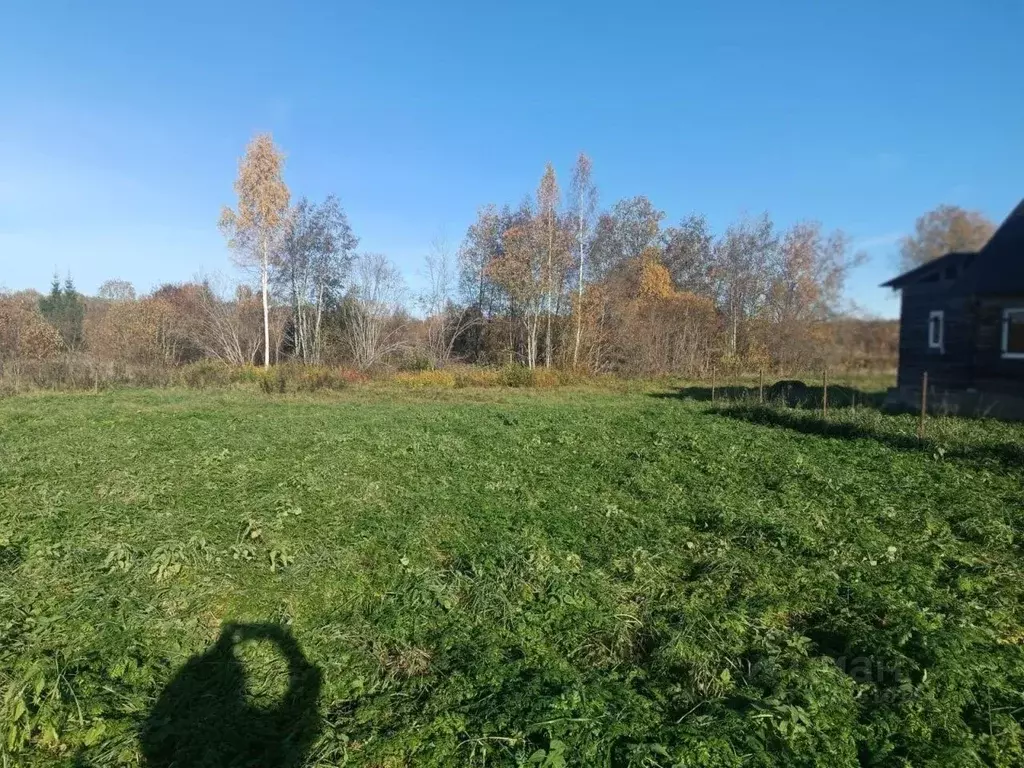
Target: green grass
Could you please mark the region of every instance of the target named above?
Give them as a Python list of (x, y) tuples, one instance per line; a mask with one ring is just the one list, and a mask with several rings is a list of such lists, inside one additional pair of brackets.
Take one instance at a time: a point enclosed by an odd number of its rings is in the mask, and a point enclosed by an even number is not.
[(926, 444), (916, 441), (914, 418), (836, 410), (827, 424), (814, 413), (650, 396), (650, 392), (460, 390), (437, 393), (356, 390), (331, 395), (267, 397), (243, 392), (133, 391), (77, 395), (27, 395), (0, 400), (0, 765), (200, 765), (428, 765), (799, 766), (1024, 764), (1024, 455), (1024, 428), (983, 421), (932, 419)]

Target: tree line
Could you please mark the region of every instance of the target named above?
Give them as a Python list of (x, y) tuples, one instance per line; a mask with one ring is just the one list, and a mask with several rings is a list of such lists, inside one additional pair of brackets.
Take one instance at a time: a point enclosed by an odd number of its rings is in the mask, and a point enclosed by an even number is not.
[[(363, 251), (338, 197), (294, 200), (284, 178), (284, 157), (269, 135), (259, 135), (248, 144), (235, 181), (236, 204), (221, 211), (220, 225), (243, 278), (206, 277), (162, 286), (141, 297), (125, 280), (107, 280), (94, 298), (81, 296), (71, 279), (55, 279), (48, 294), (0, 292), (0, 366), (75, 358), (111, 365), (167, 368), (210, 359), (239, 366), (290, 361), (308, 365), (344, 365), (362, 369), (389, 367), (442, 367), (455, 363), (563, 368), (589, 372), (702, 377), (713, 368), (737, 372), (763, 370), (784, 374), (817, 368), (886, 369), (896, 364), (896, 323), (858, 319), (847, 314), (842, 293), (850, 270), (861, 261), (847, 235), (806, 220), (781, 229), (767, 213), (741, 217), (716, 233), (702, 214), (690, 214), (673, 223), (644, 195), (623, 199), (603, 207), (590, 158), (580, 153), (566, 185), (547, 163), (534, 191), (515, 204), (484, 204), (456, 247), (439, 239), (424, 258), (424, 289), (413, 295), (398, 269), (385, 255)], [(901, 264), (910, 267), (951, 250), (980, 247), (995, 228), (979, 213), (942, 205), (922, 216), (900, 246)]]

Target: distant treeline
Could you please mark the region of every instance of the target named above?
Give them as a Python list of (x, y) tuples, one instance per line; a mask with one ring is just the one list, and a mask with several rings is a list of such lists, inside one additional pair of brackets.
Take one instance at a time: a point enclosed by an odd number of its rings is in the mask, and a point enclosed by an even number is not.
[[(260, 364), (263, 356), (262, 311), (258, 293), (241, 283), (226, 297), (209, 281), (168, 285), (138, 297), (124, 281), (108, 281), (97, 297), (82, 296), (68, 279), (45, 295), (30, 290), (0, 294), (0, 375), (39, 377), (39, 371), (67, 371), (69, 366), (100, 371), (139, 371), (174, 368), (206, 360), (242, 365)], [(776, 374), (819, 369), (823, 361), (837, 371), (886, 371), (895, 365), (898, 327), (896, 321), (835, 318), (815, 323), (812, 334), (787, 342), (805, 344), (803, 356), (793, 354), (794, 347), (764, 345), (764, 357), (736, 357), (715, 344), (728, 342), (728, 328), (722, 315), (697, 298), (676, 295), (640, 297), (607, 303), (602, 327), (585, 325), (581, 358), (573, 369), (571, 356), (575, 330), (571, 313), (552, 317), (553, 368), (580, 373), (616, 373), (628, 376), (676, 375), (691, 378), (706, 377), (714, 365), (723, 375), (761, 370)], [(416, 316), (399, 304), (375, 315), (354, 292), (347, 292), (320, 312), (315, 351), (304, 357), (293, 307), (277, 302), (270, 307), (271, 363), (346, 367), (355, 370), (415, 370), (449, 367), (456, 363), (498, 366), (527, 363), (525, 330), (513, 310), (481, 312), (474, 306), (447, 305), (444, 316)], [(769, 330), (751, 323), (746, 332), (768, 334)], [(696, 312), (688, 304), (705, 304)], [(771, 356), (786, 351), (789, 358)]]
[[(689, 215), (673, 225), (644, 195), (620, 201), (601, 211), (589, 159), (581, 153), (564, 196), (552, 165), (546, 167), (535, 193), (515, 206), (484, 205), (458, 245), (436, 241), (424, 259), (425, 287), (418, 295), (406, 290), (400, 272), (386, 256), (358, 251), (359, 240), (337, 198), (292, 203), (283, 179), (283, 158), (268, 136), (259, 136), (249, 145), (236, 181), (237, 207), (223, 211), (220, 222), (238, 262), (256, 280), (209, 278), (162, 286), (142, 297), (125, 280), (107, 280), (96, 297), (81, 296), (70, 279), (54, 281), (47, 295), (29, 291), (0, 293), (0, 364), (8, 374), (40, 361), (75, 360), (95, 365), (170, 368), (209, 359), (239, 365), (289, 363), (344, 367), (356, 370), (443, 368), (451, 364), (509, 365), (634, 376), (706, 377), (713, 368), (727, 374), (762, 370), (777, 375), (806, 370), (886, 370), (895, 367), (898, 343), (896, 322), (851, 318), (842, 303), (846, 276), (859, 259), (847, 236), (808, 221), (780, 230), (768, 214), (742, 218), (716, 234), (702, 215)], [(901, 242), (901, 252), (908, 261), (931, 259), (965, 232), (976, 239), (985, 235), (977, 214), (945, 206), (920, 218), (915, 235)]]

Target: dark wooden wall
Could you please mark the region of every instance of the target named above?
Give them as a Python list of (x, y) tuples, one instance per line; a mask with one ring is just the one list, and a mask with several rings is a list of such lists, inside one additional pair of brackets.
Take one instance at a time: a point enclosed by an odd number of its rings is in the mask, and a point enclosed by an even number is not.
[(974, 356), (975, 386), (982, 391), (1024, 395), (1024, 359), (1006, 359), (1002, 357), (1003, 310), (1007, 308), (1024, 308), (1024, 293), (1015, 296), (983, 297), (975, 300), (976, 328), (976, 340)]
[[(929, 373), (929, 385), (942, 389), (961, 389), (973, 386), (975, 313), (972, 300), (967, 292), (969, 285), (955, 281), (940, 281), (933, 283), (910, 284), (902, 289), (900, 328), (900, 359), (897, 384), (902, 387), (920, 387), (924, 370)], [(928, 339), (929, 314), (936, 309), (944, 311), (944, 351), (929, 348)]]

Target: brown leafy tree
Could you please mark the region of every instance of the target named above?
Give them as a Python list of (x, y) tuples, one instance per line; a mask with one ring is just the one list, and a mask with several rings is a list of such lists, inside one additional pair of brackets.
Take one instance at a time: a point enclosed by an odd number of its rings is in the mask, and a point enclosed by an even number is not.
[(56, 328), (45, 320), (38, 307), (38, 297), (34, 293), (26, 292), (13, 294), (0, 292), (0, 372), (6, 363), (15, 363), (20, 360), (45, 360), (56, 356), (62, 345), (62, 340)]
[(543, 242), (539, 242), (543, 235), (543, 229), (537, 226), (537, 221), (529, 202), (525, 200), (509, 227), (502, 234), (502, 253), (490, 262), (487, 269), (487, 276), (508, 295), (524, 330), (524, 359), (529, 368), (535, 368), (538, 359), (540, 326), (547, 299), (546, 259)]
[(277, 148), (269, 134), (259, 134), (250, 142), (242, 159), (234, 186), (238, 199), (237, 210), (224, 207), (219, 224), (240, 264), (258, 268), (262, 293), (264, 367), (270, 366), (270, 311), (269, 296), (270, 274), (285, 230), (289, 200), (289, 191), (282, 178), (284, 156)]
[(700, 376), (707, 368), (716, 338), (718, 318), (712, 299), (677, 289), (658, 249), (650, 246), (639, 256), (625, 264), (606, 282), (609, 298), (610, 321), (609, 356), (616, 361), (616, 367), (647, 375), (670, 373), (688, 376)]
[(88, 337), (90, 351), (99, 358), (110, 361), (145, 366), (166, 366), (176, 363), (177, 342), (171, 332), (173, 306), (161, 298), (146, 297), (140, 300), (122, 300), (113, 302), (98, 318), (94, 326), (89, 329)]
[(952, 205), (941, 205), (917, 218), (914, 233), (901, 239), (899, 254), (902, 268), (908, 270), (951, 252), (964, 251), (974, 251), (981, 248), (990, 238), (995, 230), (995, 225), (980, 212), (968, 210)]
[(174, 363), (185, 364), (194, 362), (205, 356), (207, 346), (205, 334), (207, 320), (205, 307), (209, 286), (200, 282), (188, 282), (179, 284), (164, 284), (154, 291), (150, 298), (163, 308), (160, 315), (164, 326), (162, 334)]

